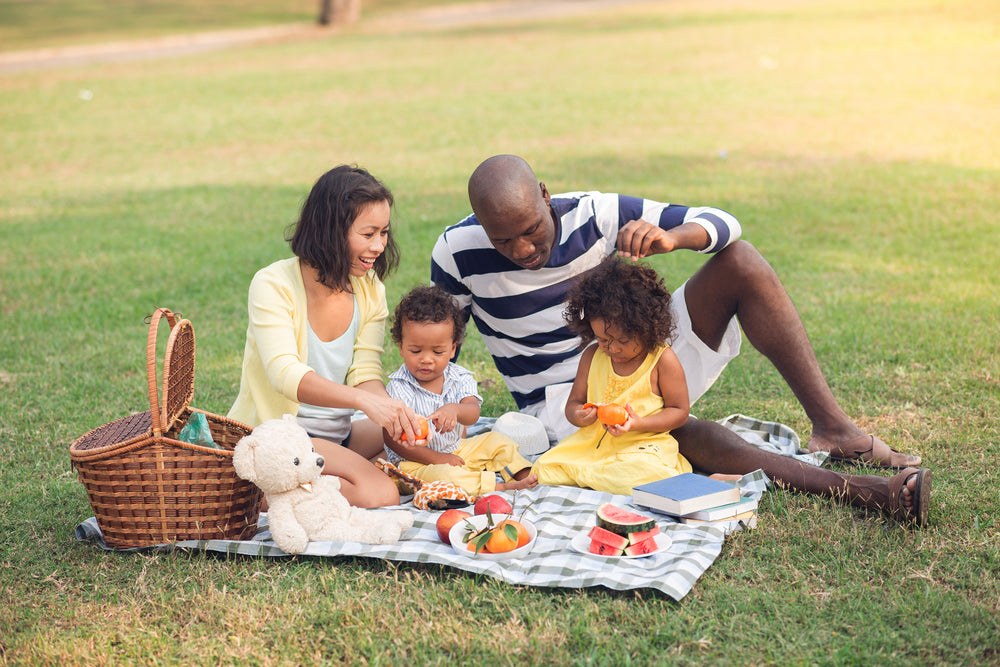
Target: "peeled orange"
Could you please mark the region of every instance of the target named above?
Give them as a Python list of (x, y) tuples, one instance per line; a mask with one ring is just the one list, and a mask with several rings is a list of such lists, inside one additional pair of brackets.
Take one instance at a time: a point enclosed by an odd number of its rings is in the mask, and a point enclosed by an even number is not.
[[(429, 425), (427, 419), (418, 415), (417, 418), (419, 426), (415, 435), (417, 440), (422, 440), (426, 439), (429, 433)], [(399, 440), (404, 442), (408, 440), (408, 439), (404, 431)]]
[(609, 404), (602, 404), (598, 405), (598, 419), (604, 424), (610, 426), (624, 424), (628, 419), (628, 411), (623, 407), (613, 403)]

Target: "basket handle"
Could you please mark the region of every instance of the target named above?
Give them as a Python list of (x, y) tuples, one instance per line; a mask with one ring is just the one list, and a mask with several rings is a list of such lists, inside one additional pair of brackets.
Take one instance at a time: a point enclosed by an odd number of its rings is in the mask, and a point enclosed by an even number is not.
[(165, 316), (171, 329), (175, 326), (177, 321), (174, 313), (166, 308), (157, 308), (149, 318), (149, 331), (147, 345), (147, 376), (153, 433), (159, 437), (162, 432), (161, 415), (156, 374), (156, 347), (160, 320)]

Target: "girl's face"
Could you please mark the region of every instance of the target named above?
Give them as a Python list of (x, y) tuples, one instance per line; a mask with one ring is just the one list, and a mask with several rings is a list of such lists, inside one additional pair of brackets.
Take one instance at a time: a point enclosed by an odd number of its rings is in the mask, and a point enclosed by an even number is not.
[(442, 376), (456, 350), (454, 339), (454, 323), (450, 320), (439, 322), (419, 322), (404, 320), (401, 327), (401, 342), (399, 346), (404, 365), (422, 386), (437, 380)]
[(614, 363), (619, 364), (631, 362), (641, 355), (645, 355), (646, 351), (634, 336), (628, 335), (617, 326), (601, 318), (590, 318), (590, 325), (600, 349), (610, 357)]
[(388, 242), (390, 223), (390, 207), (388, 201), (373, 202), (363, 207), (348, 231), (348, 244), (351, 255), (351, 275), (357, 277), (363, 276), (372, 269), (377, 259), (383, 252)]

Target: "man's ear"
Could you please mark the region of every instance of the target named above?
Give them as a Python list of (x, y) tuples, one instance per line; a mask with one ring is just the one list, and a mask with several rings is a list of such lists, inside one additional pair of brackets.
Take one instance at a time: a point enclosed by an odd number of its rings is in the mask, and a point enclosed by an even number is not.
[(243, 437), (234, 448), (233, 465), (238, 476), (241, 478), (251, 482), (256, 482), (257, 478), (255, 463), (255, 451), (257, 443), (252, 434)]

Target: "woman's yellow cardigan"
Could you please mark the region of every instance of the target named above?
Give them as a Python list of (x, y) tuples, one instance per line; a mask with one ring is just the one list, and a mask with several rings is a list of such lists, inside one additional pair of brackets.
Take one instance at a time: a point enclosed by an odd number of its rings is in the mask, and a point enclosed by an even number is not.
[[(299, 403), (297, 399), (298, 386), (304, 375), (313, 370), (307, 365), (308, 331), (306, 296), (298, 258), (294, 257), (273, 263), (257, 272), (251, 282), (248, 299), (249, 322), (247, 332), (239, 394), (228, 417), (252, 426), (287, 413), (297, 414)], [(354, 355), (345, 383), (351, 387), (373, 379), (383, 380), (381, 357), (383, 350), (385, 322), (388, 314), (384, 285), (371, 271), (362, 278), (350, 278), (359, 311), (360, 323), (354, 346)]]

